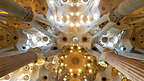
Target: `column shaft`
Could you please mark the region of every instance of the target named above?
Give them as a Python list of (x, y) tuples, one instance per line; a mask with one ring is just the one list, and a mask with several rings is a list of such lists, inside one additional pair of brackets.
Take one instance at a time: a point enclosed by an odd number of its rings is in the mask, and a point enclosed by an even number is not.
[(18, 69), (24, 66), (25, 65), (26, 65), (37, 60), (37, 55), (35, 53), (31, 52), (27, 52), (27, 53), (20, 54), (11, 56), (1, 57), (0, 58), (0, 77), (4, 76), (5, 75)]
[(121, 3), (120, 4), (120, 5), (110, 13), (110, 20), (116, 23), (120, 21), (120, 19), (124, 17), (125, 16), (126, 16), (136, 10), (142, 7), (143, 5), (144, 7), (144, 0), (125, 0)]
[(20, 18), (25, 21), (31, 21), (33, 16), (32, 12), (28, 9), (26, 8), (24, 8), (15, 2), (13, 1), (15, 0), (0, 0), (0, 10), (6, 11), (7, 12), (12, 15)]
[(131, 80), (134, 81), (144, 81), (144, 63), (138, 60), (133, 59), (118, 55), (113, 52), (109, 52), (111, 53), (106, 53), (102, 54), (102, 56), (104, 59), (106, 61), (111, 65), (117, 69), (127, 77)]

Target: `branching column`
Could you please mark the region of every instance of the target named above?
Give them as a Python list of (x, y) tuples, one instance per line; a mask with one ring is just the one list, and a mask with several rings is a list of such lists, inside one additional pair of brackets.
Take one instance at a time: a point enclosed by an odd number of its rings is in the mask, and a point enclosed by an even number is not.
[(33, 17), (33, 13), (31, 12), (32, 11), (26, 8), (24, 8), (18, 4), (13, 1), (15, 0), (0, 0), (0, 10), (6, 11), (7, 12), (12, 15), (20, 18), (25, 21), (31, 21)]
[(124, 16), (126, 16), (136, 10), (144, 6), (144, 0), (123, 0), (122, 4), (121, 2), (119, 6), (110, 13), (110, 19), (111, 21), (116, 23), (120, 21)]
[(144, 81), (144, 63), (138, 60), (133, 59), (118, 55), (113, 52), (108, 52), (110, 53), (103, 53), (102, 55), (102, 59), (103, 57), (105, 61), (106, 61), (111, 65), (117, 69), (127, 77), (131, 80), (134, 81)]
[(1, 57), (0, 58), (0, 77), (4, 76), (5, 75), (18, 69), (21, 67), (23, 67), (23, 66), (36, 61), (37, 59), (37, 55), (33, 52), (29, 52), (21, 54), (11, 56)]

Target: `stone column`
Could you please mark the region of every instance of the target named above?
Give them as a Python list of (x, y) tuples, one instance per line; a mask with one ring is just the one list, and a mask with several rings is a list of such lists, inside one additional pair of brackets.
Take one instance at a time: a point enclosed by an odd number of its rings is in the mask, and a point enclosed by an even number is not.
[(113, 52), (108, 52), (110, 53), (104, 53), (102, 54), (102, 58), (106, 61), (111, 65), (121, 72), (122, 73), (128, 78), (133, 81), (144, 81), (144, 63), (138, 60), (133, 59), (118, 55)]
[(143, 5), (144, 7), (144, 0), (123, 0), (122, 4), (121, 2), (119, 6), (110, 13), (110, 17), (109, 15), (111, 21), (116, 23), (120, 21), (120, 19), (121, 19), (125, 16), (126, 16), (136, 10), (142, 7)]
[(20, 18), (25, 21), (31, 21), (33, 17), (33, 13), (31, 12), (32, 11), (26, 8), (24, 8), (18, 4), (13, 1), (15, 0), (0, 0), (0, 10), (6, 11), (7, 12), (13, 16), (19, 17)]
[(37, 59), (37, 54), (33, 53), (35, 52), (30, 52), (29, 50), (29, 52), (21, 54), (11, 56), (1, 57), (0, 58), (0, 77), (1, 77), (8, 74), (9, 73), (14, 71), (28, 64), (36, 61)]

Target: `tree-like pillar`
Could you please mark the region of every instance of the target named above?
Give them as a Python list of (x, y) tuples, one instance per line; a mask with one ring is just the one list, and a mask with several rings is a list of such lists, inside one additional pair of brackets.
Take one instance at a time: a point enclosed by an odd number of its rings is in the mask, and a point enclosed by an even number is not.
[(106, 52), (108, 53), (103, 53), (102, 56), (102, 58), (106, 61), (111, 65), (121, 72), (122, 73), (128, 78), (133, 81), (144, 81), (144, 63), (138, 60), (133, 59), (118, 55), (116, 53), (112, 52)]
[(24, 8), (15, 2), (13, 1), (15, 0), (0, 0), (0, 10), (6, 11), (7, 12), (12, 15), (20, 18), (25, 21), (32, 21), (33, 15), (32, 11), (27, 8)]
[(0, 58), (0, 77), (1, 77), (5, 75), (18, 69), (28, 64), (36, 61), (37, 59), (37, 54), (33, 53), (35, 52), (30, 52), (29, 50), (29, 52), (21, 54), (11, 56), (1, 57)]
[(144, 0), (123, 0), (123, 2), (121, 2), (119, 6), (113, 10), (110, 14), (110, 16), (109, 16), (111, 21), (116, 23), (120, 21), (124, 16), (126, 16), (136, 10), (144, 6)]

